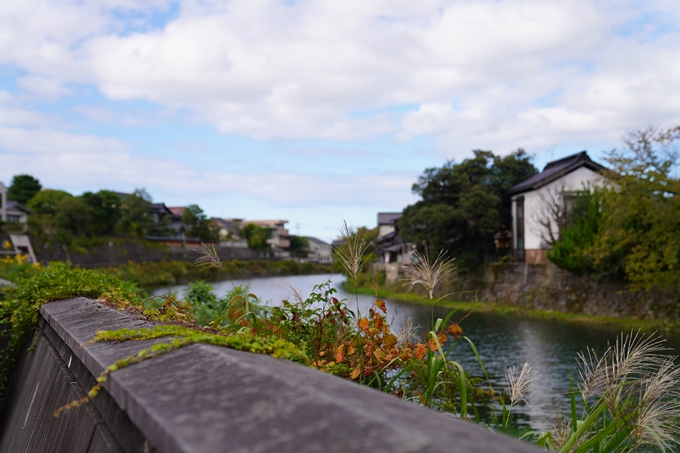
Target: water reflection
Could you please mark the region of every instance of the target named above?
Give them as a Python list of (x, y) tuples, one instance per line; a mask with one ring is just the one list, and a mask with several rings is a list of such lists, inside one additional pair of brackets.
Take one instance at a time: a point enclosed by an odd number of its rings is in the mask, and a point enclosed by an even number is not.
[[(521, 366), (528, 361), (542, 376), (527, 396), (528, 405), (515, 406), (516, 423), (527, 425), (536, 430), (550, 429), (550, 421), (557, 412), (569, 414), (569, 371), (575, 367), (577, 353), (591, 347), (603, 351), (609, 342), (613, 344), (620, 332), (617, 328), (597, 325), (581, 325), (546, 319), (534, 319), (499, 315), (473, 313), (462, 322), (463, 334), (473, 341), (481, 357), (494, 389), (505, 388), (505, 370), (511, 366)], [(277, 304), (291, 297), (291, 290), (287, 284), (291, 284), (304, 296), (308, 295), (316, 284), (326, 281), (327, 277), (320, 275), (244, 279), (213, 284), (218, 295), (224, 295), (235, 285), (249, 285), (252, 292), (269, 304)], [(405, 319), (411, 318), (423, 338), (433, 319), (446, 317), (449, 310), (418, 305), (406, 305), (385, 300), (394, 332), (399, 331)], [(339, 298), (346, 298), (350, 309), (355, 310), (357, 306), (365, 314), (372, 305), (375, 299), (370, 296), (349, 294), (341, 288), (343, 277), (334, 275), (332, 286), (338, 290)], [(453, 352), (450, 359), (458, 361), (471, 374), (481, 376), (482, 372), (476, 358), (467, 343), (460, 342)], [(680, 352), (680, 337), (667, 337), (668, 346)], [(182, 291), (186, 286), (181, 285), (157, 290), (155, 295), (169, 290)], [(466, 313), (460, 312), (453, 315), (452, 322), (462, 318)]]

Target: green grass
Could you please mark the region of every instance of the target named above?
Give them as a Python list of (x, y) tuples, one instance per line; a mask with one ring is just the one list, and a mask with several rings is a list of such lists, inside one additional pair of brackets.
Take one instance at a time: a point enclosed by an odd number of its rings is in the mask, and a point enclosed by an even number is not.
[[(622, 331), (638, 330), (680, 334), (680, 323), (661, 319), (648, 319), (626, 318), (590, 315), (579, 313), (567, 313), (549, 310), (542, 310), (498, 303), (481, 301), (477, 302), (457, 301), (453, 299), (454, 295), (434, 302), (425, 296), (408, 292), (403, 292), (378, 288), (377, 297), (407, 304), (434, 306), (444, 308), (512, 316), (520, 316), (533, 318), (558, 320), (566, 322), (594, 324), (619, 327)], [(345, 282), (345, 289), (350, 292), (357, 292), (361, 294), (376, 296), (376, 289), (367, 287), (354, 288), (351, 282)]]

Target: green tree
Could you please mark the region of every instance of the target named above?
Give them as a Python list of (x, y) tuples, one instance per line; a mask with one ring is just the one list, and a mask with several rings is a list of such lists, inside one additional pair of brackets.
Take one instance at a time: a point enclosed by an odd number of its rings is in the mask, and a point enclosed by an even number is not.
[(600, 233), (588, 252), (593, 259), (596, 271), (602, 273), (617, 271), (624, 272), (632, 290), (648, 290), (657, 288), (675, 290), (680, 289), (680, 192), (680, 180), (676, 175), (678, 155), (674, 147), (680, 139), (680, 126), (660, 132), (653, 128), (631, 132), (624, 140), (625, 145), (623, 149), (612, 151), (607, 159), (612, 168), (609, 177), (611, 182), (602, 197), (602, 224)]
[(291, 235), (289, 241), (290, 244), (288, 249), (293, 257), (301, 258), (305, 258), (308, 256), (309, 244), (309, 240), (306, 238), (301, 236)]
[(76, 197), (65, 197), (57, 203), (56, 210), (55, 223), (62, 231), (74, 235), (82, 235), (89, 232), (89, 226), (92, 220), (92, 209), (82, 198)]
[(188, 236), (206, 240), (217, 239), (217, 233), (211, 226), (210, 218), (209, 220), (203, 211), (197, 204), (192, 204), (187, 206), (183, 213), (182, 220), (183, 224), (187, 227), (187, 232)]
[(150, 211), (152, 203), (152, 198), (144, 188), (134, 190), (133, 194), (129, 195), (122, 200), (121, 207), (121, 218), (119, 224), (119, 228), (121, 233), (140, 237), (144, 236), (151, 225), (153, 221), (152, 216)]
[[(569, 211), (567, 224), (561, 233), (561, 239), (553, 245), (552, 249), (547, 252), (547, 257), (558, 266), (578, 275), (587, 274), (595, 272), (594, 261), (590, 252), (602, 229), (602, 213), (601, 209), (602, 191), (597, 189), (592, 192), (584, 191), (578, 192), (574, 207)], [(604, 269), (601, 264), (600, 269)]]
[(113, 233), (116, 226), (121, 218), (122, 208), (122, 200), (116, 193), (106, 190), (102, 190), (96, 193), (85, 192), (81, 197), (86, 204), (92, 209), (92, 219), (90, 227), (92, 233), (98, 235), (105, 235)]
[(490, 151), (475, 150), (473, 158), (466, 159), (457, 164), (451, 161), (438, 168), (428, 168), (411, 189), (421, 200), (405, 209), (397, 225), (400, 235), (423, 251), (424, 243), (428, 244), (429, 253), (435, 256), (441, 251), (456, 259), (459, 269), (472, 269), (481, 263), (485, 252), (494, 251), (493, 234), (511, 224), (509, 200), (505, 193), (507, 189), (538, 172), (523, 149), (518, 150), (504, 157), (496, 156)]
[(14, 176), (11, 184), (7, 192), (7, 199), (18, 202), (24, 205), (40, 191), (42, 187), (39, 180), (28, 174), (20, 174)]
[(46, 189), (39, 192), (27, 202), (26, 207), (32, 210), (34, 214), (53, 216), (57, 214), (57, 204), (62, 200), (66, 198), (72, 198), (73, 196), (69, 193), (62, 190)]
[(253, 224), (247, 224), (242, 228), (241, 234), (248, 242), (249, 249), (265, 251), (269, 249), (269, 245), (267, 241), (271, 236), (272, 229)]

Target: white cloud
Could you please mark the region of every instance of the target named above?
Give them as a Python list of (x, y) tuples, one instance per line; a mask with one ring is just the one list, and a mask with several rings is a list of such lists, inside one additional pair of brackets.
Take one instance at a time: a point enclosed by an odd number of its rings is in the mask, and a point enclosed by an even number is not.
[[(480, 146), (503, 151), (519, 146), (541, 147), (556, 143), (573, 143), (584, 139), (606, 141), (627, 128), (654, 123), (680, 122), (677, 82), (680, 76), (679, 3), (671, 0), (655, 3), (521, 0), (463, 2), (450, 0), (411, 1), (311, 0), (280, 2), (270, 0), (182, 1), (176, 17), (166, 24), (154, 22), (154, 13), (170, 9), (171, 2), (112, 1), (90, 2), (40, 0), (36, 2), (6, 2), (0, 8), (0, 61), (28, 72), (19, 83), (43, 96), (68, 94), (64, 87), (71, 83), (93, 83), (111, 100), (145, 100), (173, 109), (186, 109), (223, 131), (260, 138), (314, 138), (344, 140), (366, 139), (390, 132), (405, 140), (421, 134), (435, 139), (450, 154)], [(390, 106), (417, 105), (408, 113), (392, 113)], [(128, 20), (122, 12), (134, 12)]]

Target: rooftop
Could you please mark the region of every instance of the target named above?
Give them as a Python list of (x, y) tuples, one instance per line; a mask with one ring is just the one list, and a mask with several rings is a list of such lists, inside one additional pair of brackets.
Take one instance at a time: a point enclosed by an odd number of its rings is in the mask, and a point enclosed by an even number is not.
[(585, 167), (598, 173), (608, 169), (603, 166), (591, 160), (586, 151), (582, 152), (554, 161), (548, 163), (543, 171), (514, 186), (507, 191), (508, 195), (512, 195), (538, 189), (581, 167)]

